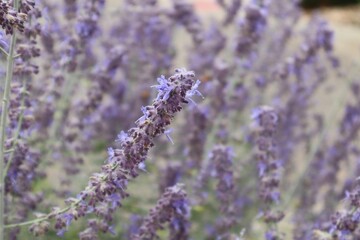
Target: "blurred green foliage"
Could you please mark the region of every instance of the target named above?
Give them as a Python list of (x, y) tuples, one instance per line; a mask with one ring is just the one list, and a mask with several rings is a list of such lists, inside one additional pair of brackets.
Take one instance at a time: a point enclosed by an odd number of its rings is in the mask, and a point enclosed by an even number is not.
[(360, 3), (360, 0), (302, 0), (302, 7), (307, 8), (313, 8), (329, 6), (345, 6), (349, 5), (356, 4)]

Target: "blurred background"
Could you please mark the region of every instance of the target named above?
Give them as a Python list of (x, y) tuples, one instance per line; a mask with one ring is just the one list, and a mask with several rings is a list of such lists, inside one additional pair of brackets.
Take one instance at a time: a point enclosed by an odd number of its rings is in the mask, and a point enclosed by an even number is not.
[[(359, 53), (360, 49), (360, 0), (303, 0), (301, 4), (304, 11), (302, 18), (304, 24), (308, 21), (312, 13), (320, 13), (322, 17), (326, 19), (334, 30), (335, 32), (335, 51), (342, 60), (343, 63), (353, 65), (355, 60), (354, 51)], [(216, 0), (192, 0), (196, 6), (197, 10), (201, 13), (210, 15), (212, 17), (217, 16), (218, 11), (220, 15), (221, 10), (216, 3)], [(171, 1), (164, 0), (165, 3)], [(243, 1), (247, 3), (247, 0)]]

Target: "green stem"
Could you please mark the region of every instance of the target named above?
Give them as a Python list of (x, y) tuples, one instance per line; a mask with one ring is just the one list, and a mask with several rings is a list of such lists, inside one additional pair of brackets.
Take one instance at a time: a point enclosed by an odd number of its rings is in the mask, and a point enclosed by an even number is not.
[(75, 202), (71, 205), (56, 212), (55, 214), (51, 213), (47, 215), (46, 216), (31, 220), (19, 223), (12, 224), (6, 225), (4, 227), (5, 229), (17, 227), (29, 225), (36, 223), (37, 223), (48, 220), (49, 219), (55, 215), (61, 214), (66, 212), (70, 210), (72, 208), (77, 206), (81, 201), (81, 199)]
[(50, 218), (49, 217), (47, 214), (47, 216), (24, 222), (12, 224), (6, 225), (4, 227), (5, 229), (17, 227), (24, 226), (40, 222), (44, 221)]
[[(17, 128), (14, 134), (13, 138), (13, 142), (11, 148), (15, 150), (20, 133), (24, 117), (25, 100), (26, 90), (26, 82), (24, 77), (23, 82), (23, 89), (21, 101), (21, 105), (20, 107), (21, 111), (19, 116)], [(5, 182), (5, 178), (10, 167), (13, 159), (14, 157), (15, 151), (11, 151), (5, 168), (4, 171), (3, 177), (4, 177), (3, 181)]]
[[(14, 32), (11, 38), (9, 53), (7, 55), (7, 63), (5, 83), (3, 96), (1, 117), (0, 124), (0, 240), (4, 240), (5, 234), (4, 228), (5, 204), (5, 178), (3, 170), (5, 162), (5, 139), (6, 123), (8, 112), (8, 104), (10, 97), (11, 82), (13, 75), (14, 56), (16, 43), (16, 32)], [(14, 8), (17, 12), (19, 8), (19, 0), (14, 0)]]
[[(16, 35), (15, 31), (11, 38), (11, 43), (9, 53), (7, 57), (7, 68), (5, 81), (3, 98), (2, 105), (1, 119), (0, 126), (0, 191), (1, 189), (0, 196), (0, 240), (4, 240), (4, 226), (5, 204), (5, 183), (4, 178), (5, 180), (4, 171), (1, 169), (4, 169), (5, 161), (4, 155), (5, 147), (5, 139), (6, 123), (8, 112), (8, 103), (10, 98), (11, 80), (12, 82), (13, 72), (14, 56), (16, 41)], [(17, 1), (15, 1), (15, 6), (17, 6)]]
[(6, 50), (1, 47), (0, 48), (0, 52), (1, 52), (6, 56), (4, 57), (8, 57), (9, 54), (8, 54)]

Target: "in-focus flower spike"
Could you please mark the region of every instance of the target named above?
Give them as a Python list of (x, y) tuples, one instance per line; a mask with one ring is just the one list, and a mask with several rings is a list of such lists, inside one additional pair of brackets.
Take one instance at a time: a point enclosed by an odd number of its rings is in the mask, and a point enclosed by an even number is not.
[[(154, 139), (164, 133), (177, 113), (182, 110), (182, 105), (189, 102), (186, 99), (187, 92), (190, 91), (195, 83), (195, 75), (192, 71), (188, 71), (184, 69), (177, 69), (174, 75), (170, 77), (166, 80), (168, 85), (171, 90), (168, 92), (159, 89), (159, 96), (153, 101), (152, 105), (145, 107), (145, 114), (148, 114), (148, 119), (138, 121), (135, 127), (131, 128), (127, 133), (121, 132), (118, 137), (120, 141), (120, 147), (116, 149), (110, 150), (110, 154), (114, 156), (111, 161), (103, 165), (100, 172), (92, 175), (89, 180), (88, 186), (80, 194), (81, 198), (75, 202), (71, 202), (66, 212), (75, 216), (80, 217), (84, 216), (90, 212), (97, 211), (101, 205), (107, 205), (102, 209), (107, 209), (111, 212), (101, 215), (97, 214), (100, 219), (92, 219), (88, 221), (88, 228), (84, 231), (80, 233), (80, 239), (96, 239), (98, 231), (109, 232), (112, 217), (111, 214), (115, 212), (114, 201), (114, 196), (116, 195), (116, 206), (121, 207), (122, 199), (128, 197), (127, 186), (130, 180), (139, 176), (139, 170), (143, 170), (150, 148), (154, 146)], [(166, 212), (175, 211), (173, 214), (174, 218), (170, 223), (171, 234), (183, 234), (187, 233), (188, 204), (184, 197), (186, 196), (181, 187), (178, 186), (170, 189), (164, 196), (171, 197), (174, 192), (176, 201), (171, 204)], [(48, 218), (59, 215), (57, 210), (48, 215)], [(32, 225), (33, 229), (42, 222), (41, 221)], [(61, 222), (66, 222), (63, 215), (58, 216), (64, 220)], [(166, 101), (163, 100), (165, 95), (169, 95)], [(61, 225), (65, 228), (66, 224)]]

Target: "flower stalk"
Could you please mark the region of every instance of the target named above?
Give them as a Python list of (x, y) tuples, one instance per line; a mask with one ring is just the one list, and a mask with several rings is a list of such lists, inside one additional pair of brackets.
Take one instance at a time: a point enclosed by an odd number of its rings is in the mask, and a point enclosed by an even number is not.
[(0, 48), (0, 52), (7, 57), (8, 57), (8, 54), (6, 50), (1, 47)]
[(23, 83), (23, 88), (21, 102), (21, 107), (20, 105), (21, 111), (18, 120), (18, 124), (15, 132), (13, 138), (13, 143), (11, 149), (9, 149), (13, 151), (6, 150), (5, 153), (10, 153), (10, 155), (5, 167), (3, 175), (3, 180), (5, 183), (5, 179), (7, 175), (8, 171), (10, 167), (15, 154), (16, 144), (17, 146), (19, 135), (20, 137), (20, 133), (24, 118), (25, 103), (26, 91), (26, 82), (24, 78)]
[[(6, 123), (8, 112), (8, 106), (10, 95), (11, 83), (13, 75), (14, 56), (16, 41), (16, 33), (14, 33), (11, 38), (10, 50), (7, 56), (7, 66), (3, 97), (2, 104), (2, 108), (0, 124), (0, 170), (1, 168), (0, 175), (0, 233), (0, 240), (4, 240), (4, 230), (5, 202), (5, 172), (1, 169), (4, 169), (5, 161), (4, 154), (5, 156), (5, 139)], [(15, 5), (17, 5), (18, 1), (15, 1)]]
[[(0, 125), (0, 240), (4, 240), (5, 235), (4, 230), (5, 203), (5, 172), (1, 169), (4, 169), (5, 161), (5, 139), (6, 123), (8, 112), (8, 107), (10, 96), (11, 83), (13, 76), (14, 58), (16, 43), (16, 34), (15, 30), (11, 37), (9, 52), (6, 56), (7, 56), (6, 78), (5, 77), (4, 91), (3, 95), (1, 116)], [(14, 0), (14, 8), (17, 12), (19, 8), (19, 0)]]

